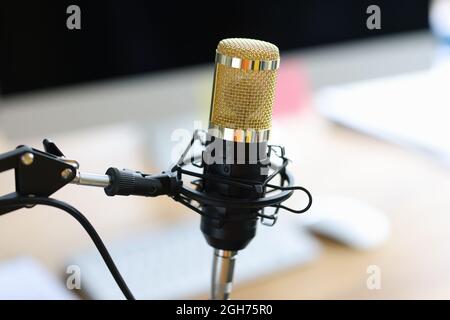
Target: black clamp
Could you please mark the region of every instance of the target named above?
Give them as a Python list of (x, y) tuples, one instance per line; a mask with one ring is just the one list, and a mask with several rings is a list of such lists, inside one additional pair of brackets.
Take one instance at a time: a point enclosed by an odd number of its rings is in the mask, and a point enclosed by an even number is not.
[[(46, 139), (44, 143), (45, 152), (26, 146), (19, 146), (14, 150), (0, 155), (0, 172), (4, 172), (10, 170), (15, 170), (15, 192), (2, 196), (8, 198), (16, 196), (43, 197), (48, 197), (61, 188), (72, 181), (76, 175), (76, 168), (71, 164), (64, 160), (62, 152), (58, 149), (54, 143)], [(12, 207), (0, 209), (0, 214), (6, 213), (25, 207), (23, 206)]]

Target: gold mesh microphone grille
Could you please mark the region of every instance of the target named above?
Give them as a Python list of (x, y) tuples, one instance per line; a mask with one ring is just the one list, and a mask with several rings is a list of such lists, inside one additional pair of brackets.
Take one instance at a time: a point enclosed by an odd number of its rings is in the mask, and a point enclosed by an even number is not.
[[(275, 89), (276, 75), (279, 64), (279, 50), (275, 45), (262, 41), (250, 39), (233, 38), (222, 40), (219, 44), (216, 51), (216, 66), (211, 110), (210, 121), (210, 128), (215, 128), (221, 130), (227, 130), (233, 133), (229, 139), (247, 141), (256, 139), (260, 140), (268, 138), (268, 132), (271, 127), (272, 111)], [(260, 133), (265, 133), (263, 138)]]

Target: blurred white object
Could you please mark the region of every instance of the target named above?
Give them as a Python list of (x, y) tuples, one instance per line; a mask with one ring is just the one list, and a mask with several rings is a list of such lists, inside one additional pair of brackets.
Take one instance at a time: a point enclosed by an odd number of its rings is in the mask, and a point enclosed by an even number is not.
[[(192, 138), (193, 132), (197, 129), (202, 129), (206, 130), (207, 126), (198, 119), (196, 119), (196, 114), (190, 110), (187, 112), (177, 112), (165, 118), (153, 121), (145, 126), (145, 147), (146, 157), (151, 161), (151, 163), (162, 170), (166, 170), (179, 160), (179, 158), (186, 148)], [(200, 154), (202, 149), (195, 143), (193, 147), (194, 154)]]
[(450, 128), (449, 124), (450, 114), (450, 91), (448, 87), (450, 80), (450, 67), (442, 65), (431, 70), (372, 80), (323, 89), (316, 98), (315, 104), (320, 113), (334, 121), (349, 127), (386, 140), (427, 152), (450, 164)]
[(430, 7), (429, 17), (429, 21), (431, 29), (436, 38), (439, 42), (435, 50), (435, 55), (433, 63), (435, 67), (441, 68), (445, 68), (450, 75), (450, 0), (433, 0)]
[(3, 262), (0, 265), (0, 300), (57, 300), (71, 300), (77, 298), (71, 291), (64, 286), (64, 282), (50, 273), (40, 264), (31, 258), (26, 257), (16, 258), (16, 259)]
[(361, 250), (367, 250), (375, 248), (381, 245), (388, 239), (390, 232), (390, 224), (388, 219), (383, 212), (357, 199), (353, 198), (338, 196), (329, 196), (325, 197), (316, 197), (309, 213), (303, 221), (307, 228), (318, 234), (342, 243), (350, 247)]
[(437, 37), (450, 42), (450, 0), (433, 0), (431, 3), (429, 15), (429, 20), (430, 26), (433, 32)]
[[(211, 282), (211, 273), (213, 253), (213, 249), (208, 246), (200, 230), (198, 223), (189, 222), (152, 233), (146, 233), (109, 246), (111, 254), (117, 266), (131, 290), (137, 299), (181, 299), (209, 293)], [(238, 253), (235, 270), (235, 283), (241, 283), (248, 280), (258, 278), (309, 262), (318, 255), (320, 247), (317, 241), (296, 224), (284, 223), (281, 217), (274, 227), (259, 226), (256, 236), (247, 248)], [(87, 294), (94, 299), (123, 299), (123, 296), (97, 252), (88, 252), (74, 258), (70, 263), (80, 266), (82, 274), (82, 285)]]

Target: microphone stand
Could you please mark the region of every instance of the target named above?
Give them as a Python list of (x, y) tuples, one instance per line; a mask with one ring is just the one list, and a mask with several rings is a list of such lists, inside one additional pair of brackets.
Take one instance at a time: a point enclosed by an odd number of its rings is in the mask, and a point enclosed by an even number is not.
[[(184, 161), (191, 146), (198, 138), (198, 133), (194, 133), (193, 138), (178, 162), (171, 170), (157, 174), (145, 174), (138, 171), (110, 168), (103, 174), (88, 173), (79, 170), (79, 165), (76, 160), (68, 159), (54, 143), (47, 139), (43, 141), (45, 152), (22, 145), (13, 150), (0, 155), (0, 173), (9, 170), (15, 170), (15, 192), (0, 196), (0, 216), (13, 211), (24, 208), (31, 208), (36, 204), (40, 204), (54, 206), (68, 212), (77, 218), (89, 232), (110, 270), (126, 297), (134, 298), (124, 282), (102, 242), (95, 230), (78, 210), (55, 199), (49, 198), (53, 193), (70, 183), (81, 185), (103, 188), (107, 196), (128, 195), (151, 197), (165, 195), (180, 203), (203, 216), (208, 214), (202, 210), (203, 204), (218, 207), (227, 207), (239, 209), (257, 209), (258, 213), (254, 218), (261, 218), (261, 223), (271, 226), (276, 222), (278, 210), (283, 209), (298, 214), (307, 211), (312, 203), (312, 197), (308, 190), (300, 186), (294, 186), (292, 176), (285, 170), (289, 161), (284, 155), (284, 148), (277, 146), (269, 146), (269, 159), (271, 150), (277, 147), (281, 149), (281, 154), (274, 153), (284, 162), (279, 166), (274, 166), (272, 174), (263, 182), (241, 181), (234, 179), (227, 179), (221, 178), (221, 182), (226, 184), (244, 186), (261, 192), (261, 198), (249, 200), (212, 196), (197, 188), (193, 189), (185, 186), (182, 177), (184, 175), (213, 181), (215, 177), (183, 169)], [(228, 300), (231, 293), (234, 269), (237, 251), (214, 249), (212, 269), (211, 300)], [(297, 210), (281, 205), (292, 195), (295, 190), (301, 190), (308, 196), (309, 202), (305, 208)], [(268, 215), (263, 213), (265, 207), (275, 207), (275, 213)], [(270, 180), (277, 176), (281, 176), (279, 185), (270, 184)], [(270, 189), (265, 196), (262, 191), (266, 188)], [(199, 186), (192, 181), (193, 186)], [(272, 191), (279, 191), (275, 195)], [(222, 221), (227, 221), (225, 217)]]
[(211, 293), (211, 300), (228, 300), (231, 293), (232, 287), (233, 276), (235, 263), (235, 258), (237, 254), (237, 251), (214, 249), (212, 272)]

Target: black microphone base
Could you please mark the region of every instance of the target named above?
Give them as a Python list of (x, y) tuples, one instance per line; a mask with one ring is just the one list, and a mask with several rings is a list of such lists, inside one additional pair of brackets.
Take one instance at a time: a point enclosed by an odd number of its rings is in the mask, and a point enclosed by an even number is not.
[(208, 217), (202, 217), (200, 227), (208, 244), (216, 249), (235, 251), (244, 249), (254, 237), (256, 233), (257, 222), (257, 218), (240, 221), (230, 222), (221, 222), (220, 220), (212, 219)]

